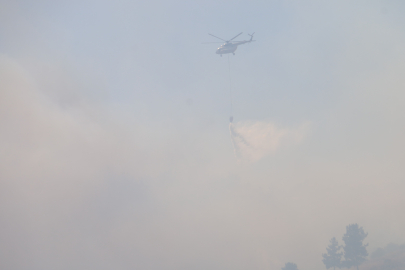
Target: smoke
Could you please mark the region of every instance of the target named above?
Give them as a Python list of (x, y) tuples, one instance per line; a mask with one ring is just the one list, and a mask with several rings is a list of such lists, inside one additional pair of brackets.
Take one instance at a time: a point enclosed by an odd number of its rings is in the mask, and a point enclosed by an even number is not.
[(245, 161), (246, 162), (255, 162), (275, 152), (281, 145), (295, 144), (301, 142), (304, 137), (307, 133), (309, 126), (308, 122), (303, 124), (297, 128), (281, 128), (276, 126), (275, 124), (261, 121), (246, 121), (246, 122), (230, 123), (229, 127), (232, 141), (234, 148), (235, 154), (239, 162)]

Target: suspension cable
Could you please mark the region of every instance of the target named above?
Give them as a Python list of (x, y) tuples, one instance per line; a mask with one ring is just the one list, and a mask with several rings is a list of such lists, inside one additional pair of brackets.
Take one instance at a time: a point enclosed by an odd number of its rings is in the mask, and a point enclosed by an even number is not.
[(234, 121), (233, 120), (233, 109), (232, 92), (232, 88), (231, 77), (230, 62), (229, 53), (228, 55), (228, 63), (229, 79), (229, 86), (230, 102), (230, 122)]

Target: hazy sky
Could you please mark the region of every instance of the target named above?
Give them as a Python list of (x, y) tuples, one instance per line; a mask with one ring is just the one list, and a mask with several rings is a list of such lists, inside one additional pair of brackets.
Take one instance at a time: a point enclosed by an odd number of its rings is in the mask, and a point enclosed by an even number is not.
[[(368, 234), (369, 252), (390, 242), (405, 243), (405, 168), (405, 77), (405, 3), (399, 0), (273, 1), (162, 1), (86, 0), (34, 1), (0, 0), (0, 268), (12, 270), (95, 269), (234, 269), (280, 269), (288, 261), (295, 262), (300, 270), (324, 270), (321, 256), (333, 236), (341, 242), (347, 224), (358, 223)], [(243, 31), (239, 39), (249, 39), (248, 33), (256, 32), (256, 42), (240, 46), (230, 59), (235, 124), (229, 128), (229, 88), (228, 57), (214, 54), (219, 44), (200, 44), (216, 40), (207, 33), (228, 39)]]

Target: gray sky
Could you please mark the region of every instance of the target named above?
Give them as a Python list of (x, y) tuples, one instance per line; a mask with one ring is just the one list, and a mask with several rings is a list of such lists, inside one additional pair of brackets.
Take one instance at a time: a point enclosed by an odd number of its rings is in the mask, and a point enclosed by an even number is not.
[[(369, 251), (392, 242), (405, 243), (404, 189), (405, 127), (404, 91), (405, 53), (405, 4), (396, 0), (374, 1), (209, 1), (14, 1), (0, 0), (0, 269), (238, 269), (280, 269), (288, 260), (298, 264), (299, 269), (324, 269), (321, 255), (333, 236), (340, 241), (347, 224), (358, 223), (368, 234)], [(249, 147), (233, 149), (239, 138), (231, 140), (228, 124), (229, 102), (228, 57), (215, 55), (216, 44), (204, 45), (200, 42), (217, 41), (207, 33), (228, 39), (242, 31), (241, 39), (248, 39), (247, 33), (255, 32), (256, 42), (242, 46), (230, 57), (235, 120), (234, 131), (250, 141)]]

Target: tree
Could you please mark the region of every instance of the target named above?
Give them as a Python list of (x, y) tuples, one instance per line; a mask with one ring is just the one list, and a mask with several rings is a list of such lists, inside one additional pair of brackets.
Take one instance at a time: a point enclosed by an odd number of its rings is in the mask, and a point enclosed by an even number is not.
[(338, 244), (338, 242), (334, 236), (330, 241), (330, 245), (326, 248), (327, 250), (327, 254), (322, 254), (323, 258), (323, 260), (322, 260), (328, 270), (331, 266), (335, 270), (336, 267), (340, 268), (342, 267), (341, 263), (342, 253), (338, 251), (342, 248)]
[(297, 265), (294, 263), (289, 262), (287, 263), (286, 263), (284, 267), (283, 266), (282, 270), (298, 270)]
[(353, 266), (356, 266), (357, 270), (359, 265), (365, 261), (368, 254), (366, 248), (369, 244), (363, 245), (363, 241), (367, 236), (368, 234), (364, 232), (363, 228), (358, 226), (358, 224), (353, 224), (346, 226), (346, 234), (342, 237), (345, 244), (343, 248), (344, 252), (344, 259), (345, 257), (344, 265), (347, 269)]

